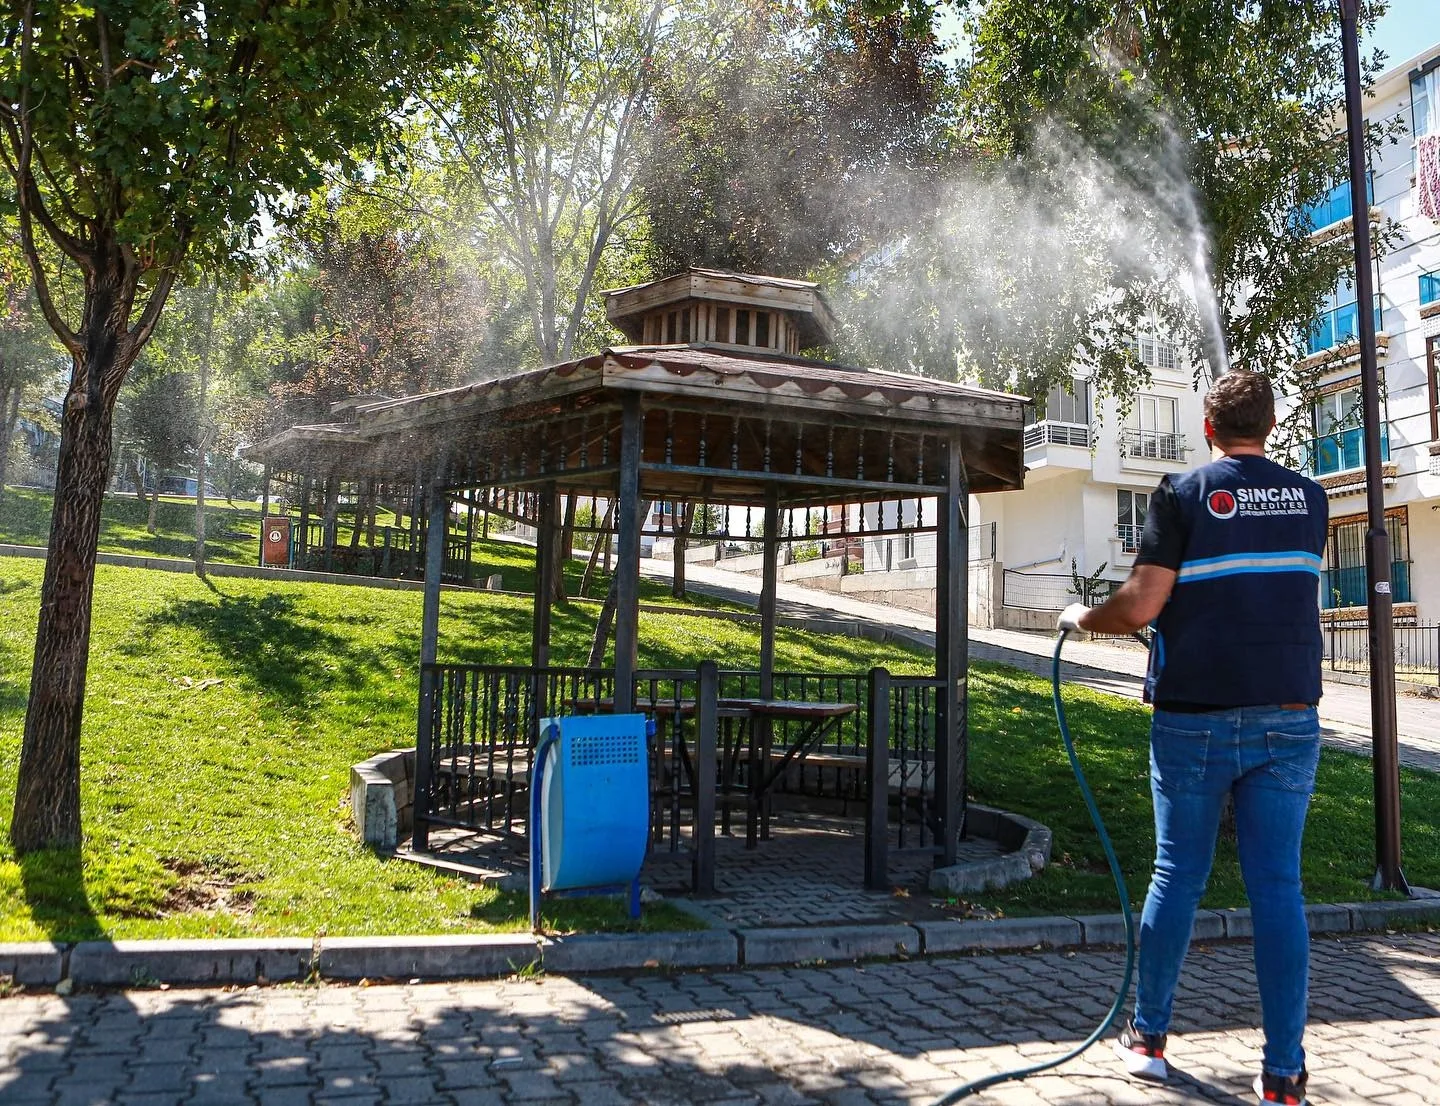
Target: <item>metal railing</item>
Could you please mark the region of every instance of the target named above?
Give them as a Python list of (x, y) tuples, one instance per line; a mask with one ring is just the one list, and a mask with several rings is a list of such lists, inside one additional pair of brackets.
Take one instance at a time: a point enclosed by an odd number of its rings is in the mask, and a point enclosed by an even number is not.
[(1128, 458), (1157, 459), (1171, 461), (1183, 461), (1186, 450), (1184, 435), (1172, 432), (1127, 428), (1122, 433), (1121, 439), (1123, 455)]
[(992, 521), (968, 528), (968, 561), (993, 561), (997, 554), (997, 523)]
[(1060, 611), (1070, 604), (1081, 601), (1093, 604), (1108, 596), (1114, 585), (1111, 581), (1100, 581), (1090, 586), (1083, 581), (1085, 595), (1077, 594), (1075, 577), (1068, 574), (1038, 574), (1006, 569), (1003, 574), (1002, 606), (1020, 609), (1047, 611)]
[[(1306, 335), (1308, 354), (1315, 355), (1356, 340), (1358, 335), (1359, 305), (1353, 302), (1322, 313), (1313, 320)], [(1380, 296), (1376, 293), (1373, 305), (1376, 332), (1383, 331), (1383, 313)]]
[[(1397, 625), (1393, 627), (1396, 677), (1411, 682), (1433, 682), (1440, 686), (1440, 624)], [(1369, 671), (1369, 628), (1364, 622), (1346, 625), (1326, 625), (1323, 630), (1325, 668), (1339, 672), (1364, 673)]]
[(1143, 533), (1143, 526), (1132, 524), (1118, 524), (1116, 528), (1116, 536), (1120, 540), (1122, 552), (1128, 554), (1135, 554), (1139, 552), (1141, 540)]
[[(1330, 433), (1304, 443), (1301, 447), (1302, 455), (1301, 470), (1306, 476), (1318, 477), (1363, 468), (1365, 462), (1364, 429), (1359, 426)], [(1389, 461), (1388, 424), (1382, 423), (1380, 429), (1381, 461)]]
[[(650, 746), (651, 835), (654, 843), (710, 856), (708, 876), (697, 860), (696, 887), (713, 886), (713, 841), (716, 825), (727, 834), (737, 813), (749, 832), (768, 825), (770, 803), (780, 795), (847, 814), (865, 812), (868, 857), (874, 844), (878, 875), (867, 866), (867, 877), (882, 885), (886, 851), (893, 840), (903, 849), (935, 849), (940, 815), (935, 802), (941, 680), (931, 677), (892, 677), (881, 668), (866, 674), (776, 672), (765, 696), (760, 672), (701, 670), (647, 670), (635, 674), (635, 706), (656, 723)], [(614, 710), (614, 672), (589, 668), (435, 664), (422, 666), (422, 711), (414, 797), (417, 843), (422, 848), (433, 828), (454, 827), (505, 837), (528, 833), (530, 771), (542, 717)], [(742, 702), (761, 698), (801, 703), (854, 704), (858, 709), (824, 721), (775, 715), (747, 715)], [(757, 770), (765, 776), (763, 816), (747, 803)], [(764, 753), (804, 747), (804, 754), (784, 761)], [(873, 710), (877, 687), (887, 707)], [(876, 756), (876, 734), (883, 743), (883, 756)], [(964, 764), (964, 726), (958, 755)]]
[(1024, 448), (1029, 449), (1049, 444), (1088, 448), (1090, 444), (1090, 426), (1083, 424), (1043, 420), (1024, 427)]

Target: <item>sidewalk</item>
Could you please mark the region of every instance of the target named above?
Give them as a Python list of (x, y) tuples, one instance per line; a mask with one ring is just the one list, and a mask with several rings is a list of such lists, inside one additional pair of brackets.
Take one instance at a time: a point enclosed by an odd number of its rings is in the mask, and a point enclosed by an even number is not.
[[(777, 591), (777, 610), (786, 617), (853, 620), (870, 633), (885, 633), (928, 649), (934, 646), (934, 621), (931, 616), (781, 582)], [(1123, 696), (1140, 698), (1147, 656), (1139, 647), (1108, 641), (1069, 641), (1065, 646), (1062, 680)], [(1365, 756), (1370, 753), (1370, 701), (1369, 688), (1326, 680), (1319, 712), (1327, 744)], [(1397, 697), (1397, 724), (1402, 765), (1440, 772), (1440, 699), (1401, 695)], [(970, 658), (1006, 663), (1049, 678), (1055, 639), (1048, 635), (970, 627)], [(690, 563), (686, 569), (687, 585), (696, 591), (752, 606), (758, 602), (761, 578)], [(643, 574), (668, 580), (673, 569), (669, 561), (644, 560), (640, 565)]]

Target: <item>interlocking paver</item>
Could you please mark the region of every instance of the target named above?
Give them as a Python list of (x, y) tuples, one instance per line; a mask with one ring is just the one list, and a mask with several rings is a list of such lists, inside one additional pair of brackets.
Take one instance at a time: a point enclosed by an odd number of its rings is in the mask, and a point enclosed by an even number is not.
[[(43, 994), (0, 999), (0, 1102), (87, 1106), (91, 1101), (275, 1106), (449, 1103), (494, 1106), (605, 1106), (609, 1103), (788, 1106), (892, 1103), (919, 1106), (956, 1082), (1056, 1055), (1084, 1036), (1108, 1006), (1122, 958), (1117, 951), (1085, 950), (825, 967), (380, 987), (262, 990), (228, 997), (197, 992), (106, 994), (69, 1007)], [(1314, 1106), (1405, 1105), (1432, 1101), (1440, 1075), (1440, 935), (1419, 933), (1315, 939), (1313, 992), (1318, 1012), (1308, 1037)], [(1103, 1048), (1021, 1087), (1005, 1084), (970, 1099), (981, 1106), (1015, 1103), (1069, 1106), (1246, 1102), (1261, 1040), (1247, 942), (1198, 946), (1182, 982), (1171, 1054), (1180, 1077), (1168, 1088), (1137, 1087), (1122, 1079)]]

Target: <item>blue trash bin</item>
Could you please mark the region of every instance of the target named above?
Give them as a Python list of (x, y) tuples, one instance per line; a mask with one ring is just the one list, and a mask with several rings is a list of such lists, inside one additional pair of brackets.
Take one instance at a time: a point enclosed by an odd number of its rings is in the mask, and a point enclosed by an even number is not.
[(639, 917), (639, 875), (649, 843), (648, 738), (652, 724), (641, 714), (542, 718), (531, 783), (531, 925), (539, 931), (539, 903), (544, 893), (601, 893), (629, 890), (631, 917)]

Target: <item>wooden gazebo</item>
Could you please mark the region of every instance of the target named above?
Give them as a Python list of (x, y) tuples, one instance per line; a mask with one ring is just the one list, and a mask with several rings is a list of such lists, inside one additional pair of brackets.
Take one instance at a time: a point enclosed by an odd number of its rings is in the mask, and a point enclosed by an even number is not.
[[(937, 540), (936, 664), (930, 819), (937, 864), (953, 863), (963, 820), (967, 631), (967, 494), (1018, 489), (1023, 485), (1023, 397), (925, 378), (811, 360), (798, 354), (829, 342), (834, 322), (819, 288), (808, 282), (694, 269), (659, 281), (607, 293), (607, 315), (636, 345), (609, 348), (570, 362), (429, 394), (359, 405), (340, 423), (292, 428), (248, 451), (271, 472), (324, 469), (350, 480), (402, 484), (420, 475), (428, 496), (418, 776), (433, 781), (446, 754), (453, 770), (456, 746), (441, 747), (435, 731), (453, 723), (440, 702), (461, 678), (437, 663), (440, 589), (450, 501), (504, 509), (536, 525), (538, 566), (532, 658), (534, 673), (549, 669), (549, 616), (558, 505), (562, 497), (602, 498), (616, 507), (614, 674), (607, 673), (605, 707), (627, 712), (636, 705), (638, 589), (644, 503), (658, 501), (724, 505), (761, 516), (760, 531), (744, 534), (763, 548), (760, 662), (748, 689), (767, 701), (777, 694), (774, 654), (778, 552), (795, 517), (823, 513), (846, 531), (869, 537), (886, 533), (884, 504), (920, 501), (904, 531), (933, 530)], [(511, 734), (505, 772), (509, 784), (526, 779), (532, 733)], [(424, 848), (429, 827), (447, 822), (416, 798), (416, 847)], [(505, 789), (470, 784), (470, 801)], [(696, 827), (714, 807), (696, 799)], [(695, 726), (714, 725), (701, 708)], [(533, 700), (529, 714), (555, 706)], [(473, 733), (469, 773), (476, 774)]]

